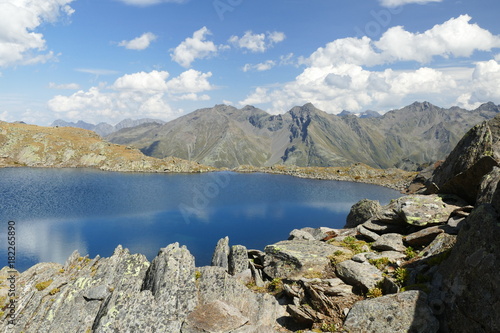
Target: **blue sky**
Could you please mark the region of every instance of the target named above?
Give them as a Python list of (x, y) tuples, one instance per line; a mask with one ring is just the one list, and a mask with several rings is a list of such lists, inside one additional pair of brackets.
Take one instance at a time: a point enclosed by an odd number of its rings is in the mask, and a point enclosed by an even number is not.
[(311, 102), (324, 111), (335, 114), (345, 110), (357, 112), (369, 109), (386, 111), (424, 100), (446, 108), (455, 105), (471, 109), (488, 100), (500, 104), (500, 26), (498, 19), (500, 3), (496, 0), (273, 0), (0, 0), (0, 120), (9, 121), (21, 120), (30, 123), (46, 125), (59, 118), (69, 121), (106, 122), (114, 124), (123, 119), (148, 117), (170, 120), (197, 109), (223, 103), (240, 107), (250, 104), (272, 113), (284, 113), (294, 106)]

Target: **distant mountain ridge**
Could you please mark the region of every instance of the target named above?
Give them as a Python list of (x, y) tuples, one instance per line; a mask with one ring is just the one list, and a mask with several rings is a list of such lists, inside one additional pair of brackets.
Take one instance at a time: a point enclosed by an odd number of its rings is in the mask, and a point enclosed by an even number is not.
[(76, 122), (67, 122), (61, 119), (55, 120), (51, 125), (51, 127), (74, 127), (93, 131), (99, 135), (103, 137), (122, 129), (141, 125), (145, 123), (153, 123), (164, 124), (165, 122), (161, 120), (146, 118), (145, 118), (135, 120), (131, 119), (126, 119), (113, 126), (105, 122), (102, 122), (97, 125), (85, 122), (80, 120)]
[(456, 107), (444, 109), (427, 102), (416, 102), (401, 109), (390, 111), (381, 116), (364, 118), (345, 113), (341, 116), (329, 114), (316, 108), (310, 103), (293, 108), (285, 114), (271, 115), (260, 109), (250, 106), (239, 109), (231, 106), (223, 105), (198, 110), (165, 124), (147, 123), (117, 131), (107, 137), (110, 142), (132, 146), (138, 148), (147, 155), (157, 157), (173, 156), (216, 167), (236, 167), (240, 165), (267, 166), (278, 164), (305, 166), (346, 166), (356, 163), (363, 163), (376, 168), (398, 167), (409, 170), (415, 170), (437, 160), (443, 160), (469, 128), (500, 113), (500, 107), (490, 102), (470, 111)]

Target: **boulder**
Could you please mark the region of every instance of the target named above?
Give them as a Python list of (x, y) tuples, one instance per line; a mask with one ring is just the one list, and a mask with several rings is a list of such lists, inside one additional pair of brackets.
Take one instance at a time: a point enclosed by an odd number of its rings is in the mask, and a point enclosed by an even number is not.
[(313, 228), (309, 227), (306, 227), (299, 230), (304, 231), (310, 234), (314, 237), (314, 239), (319, 241), (323, 240), (327, 240), (335, 237), (339, 235), (339, 230), (326, 227)]
[(357, 203), (352, 206), (350, 211), (347, 217), (346, 222), (344, 228), (354, 228), (359, 225), (364, 223), (368, 220), (373, 216), (380, 212), (381, 206), (379, 202), (373, 200), (363, 199)]
[(372, 288), (376, 287), (377, 283), (381, 282), (384, 278), (381, 271), (375, 267), (367, 263), (359, 263), (352, 260), (348, 260), (337, 264), (335, 268), (337, 276), (343, 280), (344, 282), (357, 287), (360, 287), (363, 292), (365, 292)]
[(437, 332), (439, 328), (439, 322), (434, 316), (427, 304), (427, 295), (420, 291), (408, 291), (402, 293), (394, 294), (357, 302), (350, 310), (344, 323), (344, 328), (351, 332), (371, 332), (375, 333), (382, 332), (401, 333), (405, 332), (426, 333), (430, 333)]
[(381, 236), (372, 244), (372, 248), (381, 251), (394, 251), (403, 252), (407, 249), (403, 244), (402, 235), (394, 233), (388, 233), (390, 234), (385, 234)]
[[(383, 207), (381, 215), (376, 218), (387, 223), (399, 224), (404, 223), (420, 227), (428, 225), (442, 224), (446, 223), (451, 213), (458, 208), (467, 204), (458, 197), (451, 195), (410, 195), (396, 199), (388, 205)], [(388, 219), (392, 217), (392, 221)]]
[(229, 274), (234, 275), (241, 273), (245, 271), (249, 268), (249, 263), (247, 251), (246, 247), (241, 245), (235, 245), (231, 247), (228, 259), (228, 270)]
[(323, 242), (313, 241), (298, 240), (296, 241), (283, 241), (265, 247), (264, 272), (272, 278), (297, 278), (303, 276), (304, 274), (319, 273), (321, 274), (326, 272), (330, 265), (330, 261), (328, 257), (333, 255), (337, 251), (342, 251), (344, 252), (349, 251), (343, 248), (334, 246)]
[(297, 229), (295, 229), (291, 231), (289, 235), (288, 240), (315, 240), (314, 236), (310, 233), (306, 231)]
[(232, 332), (246, 324), (249, 320), (241, 314), (239, 310), (223, 302), (216, 300), (216, 301), (196, 307), (187, 317), (182, 326), (181, 333), (227, 333)]
[(226, 237), (221, 239), (217, 242), (212, 258), (211, 263), (212, 266), (216, 266), (225, 268), (227, 271), (229, 266), (228, 259), (230, 251), (229, 244), (229, 239), (226, 235)]
[(452, 193), (460, 196), (467, 200), (470, 204), (474, 204), (479, 193), (481, 181), (483, 176), (491, 172), (495, 166), (499, 166), (500, 156), (500, 114), (496, 117), (475, 126), (467, 132), (447, 158), (435, 171), (431, 179), (432, 185), (428, 190), (441, 193)]

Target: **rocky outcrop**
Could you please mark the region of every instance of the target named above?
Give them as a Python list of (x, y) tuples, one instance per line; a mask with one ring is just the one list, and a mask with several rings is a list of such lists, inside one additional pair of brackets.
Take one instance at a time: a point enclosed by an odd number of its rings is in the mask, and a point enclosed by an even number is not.
[(213, 168), (204, 166), (197, 163), (171, 157), (158, 159), (146, 156), (136, 149), (103, 141), (98, 135), (91, 131), (82, 129), (66, 127), (58, 127), (54, 128), (15, 123), (0, 122), (0, 167), (14, 167), (18, 166), (41, 167), (90, 167), (108, 171), (139, 172), (203, 172), (215, 170)]
[(449, 155), (445, 161), (434, 172), (427, 186), (429, 192), (436, 193), (452, 193), (458, 195), (467, 200), (471, 204), (475, 203), (480, 190), (480, 185), (483, 177), (490, 172), (495, 166), (499, 166), (500, 160), (500, 115), (494, 118), (477, 125), (470, 129)]
[[(215, 332), (248, 332), (258, 332), (258, 326), (271, 332), (277, 324), (276, 320), (283, 315), (283, 310), (271, 295), (254, 293), (220, 267), (206, 267), (195, 269), (194, 258), (186, 248), (175, 243), (163, 248), (151, 263), (142, 255), (132, 255), (126, 250), (118, 247), (110, 258), (95, 258), (81, 257), (76, 251), (64, 265), (40, 263), (17, 276), (19, 295), (17, 301), (15, 332), (166, 332), (206, 332), (199, 329), (201, 324)], [(5, 320), (0, 325), (1, 330), (10, 329)]]

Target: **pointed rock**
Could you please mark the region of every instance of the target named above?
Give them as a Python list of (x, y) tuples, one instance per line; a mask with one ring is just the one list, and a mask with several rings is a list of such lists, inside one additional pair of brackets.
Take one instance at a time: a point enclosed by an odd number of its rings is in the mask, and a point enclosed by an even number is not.
[(229, 239), (226, 235), (226, 237), (219, 240), (215, 248), (212, 258), (211, 262), (211, 266), (224, 267), (227, 271), (229, 267), (229, 265), (228, 261), (230, 250), (229, 243)]

